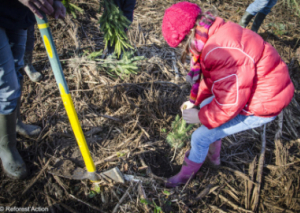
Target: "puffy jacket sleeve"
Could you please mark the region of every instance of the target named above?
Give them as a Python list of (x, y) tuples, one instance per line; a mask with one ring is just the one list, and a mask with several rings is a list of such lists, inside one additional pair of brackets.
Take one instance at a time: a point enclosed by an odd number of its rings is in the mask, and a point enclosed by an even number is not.
[(255, 74), (255, 70), (253, 62), (247, 62), (240, 65), (229, 63), (226, 64), (225, 62), (223, 66), (218, 66), (213, 70), (211, 70), (211, 78), (213, 82), (212, 86), (211, 91), (214, 97), (211, 103), (208, 104), (201, 108), (198, 115), (201, 122), (205, 126), (210, 129), (215, 128), (225, 123), (233, 118), (239, 114), (243, 109), (247, 103), (250, 97), (254, 78)]
[(207, 98), (212, 96), (213, 95), (209, 88), (207, 87), (206, 82), (202, 79), (199, 86), (197, 98), (195, 102), (196, 107), (197, 106), (201, 104), (201, 102)]

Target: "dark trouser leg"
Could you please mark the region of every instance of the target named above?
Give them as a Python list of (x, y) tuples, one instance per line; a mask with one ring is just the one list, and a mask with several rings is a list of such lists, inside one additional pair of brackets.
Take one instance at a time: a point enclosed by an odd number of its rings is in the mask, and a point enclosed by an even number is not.
[(0, 100), (0, 156), (4, 172), (10, 177), (18, 179), (25, 177), (27, 173), (25, 164), (16, 147), (16, 111), (18, 99), (20, 96), (20, 86), (19, 82), (22, 78), (22, 76), (18, 71), (23, 65), (23, 57), (25, 50), (25, 46), (27, 34), (27, 30), (6, 30), (0, 27)]
[(133, 20), (133, 15), (134, 9), (136, 2), (136, 0), (124, 0), (126, 1), (122, 1), (124, 2), (121, 9), (122, 9), (124, 16), (126, 16), (129, 21), (132, 22)]
[(256, 16), (255, 17), (253, 24), (251, 28), (252, 31), (257, 32), (258, 32), (258, 30), (263, 22), (266, 16), (265, 14), (258, 12)]

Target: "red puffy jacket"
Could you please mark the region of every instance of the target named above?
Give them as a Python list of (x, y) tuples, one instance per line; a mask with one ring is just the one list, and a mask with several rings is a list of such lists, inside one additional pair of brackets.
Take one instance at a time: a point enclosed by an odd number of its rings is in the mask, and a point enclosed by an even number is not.
[(198, 115), (201, 123), (210, 129), (220, 126), (233, 118), (239, 114), (266, 117), (276, 116), (288, 105), (292, 98), (294, 93), (294, 88), (289, 75), (288, 68), (275, 49), (268, 43), (263, 40), (259, 35), (232, 22), (226, 22), (218, 16), (209, 30), (207, 43), (206, 43), (202, 52), (201, 67), (204, 78), (201, 81), (195, 105), (199, 105), (203, 100), (214, 95), (213, 101), (207, 105), (201, 108)]

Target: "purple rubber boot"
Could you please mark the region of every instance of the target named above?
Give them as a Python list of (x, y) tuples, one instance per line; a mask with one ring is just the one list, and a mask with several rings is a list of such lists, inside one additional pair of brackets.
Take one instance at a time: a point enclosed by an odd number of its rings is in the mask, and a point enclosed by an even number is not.
[(207, 157), (212, 165), (215, 166), (219, 166), (220, 164), (220, 154), (222, 142), (221, 140), (218, 140), (216, 141), (211, 144), (210, 143), (209, 149), (209, 153), (208, 151)]
[(175, 187), (179, 185), (184, 184), (191, 178), (193, 178), (202, 165), (204, 163), (196, 163), (188, 159), (188, 158), (190, 151), (189, 151), (187, 152), (186, 152), (183, 164), (180, 171), (177, 175), (173, 176), (167, 180), (166, 185), (166, 187), (170, 188)]

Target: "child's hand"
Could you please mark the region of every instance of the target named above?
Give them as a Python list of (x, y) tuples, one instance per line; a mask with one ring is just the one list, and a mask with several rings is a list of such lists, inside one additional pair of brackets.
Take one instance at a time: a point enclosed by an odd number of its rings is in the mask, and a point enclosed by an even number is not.
[(192, 102), (188, 101), (185, 102), (181, 105), (180, 110), (183, 112), (185, 110), (193, 108), (195, 106)]
[(183, 117), (182, 115), (183, 119), (187, 122), (185, 123), (194, 124), (200, 123), (199, 117), (198, 116), (199, 110), (195, 109), (196, 108), (193, 108), (189, 109), (183, 111)]

